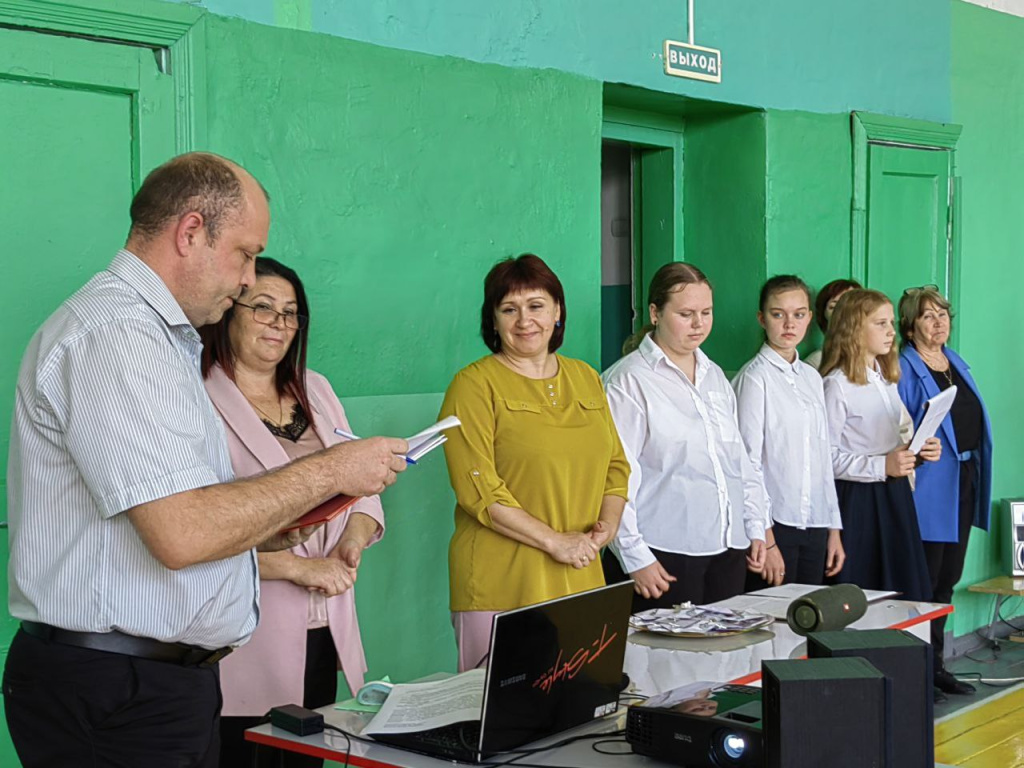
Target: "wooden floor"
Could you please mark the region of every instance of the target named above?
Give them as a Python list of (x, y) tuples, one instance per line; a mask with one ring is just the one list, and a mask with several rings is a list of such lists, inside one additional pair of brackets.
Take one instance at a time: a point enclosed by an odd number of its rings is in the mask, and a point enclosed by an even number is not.
[(951, 716), (935, 727), (935, 763), (970, 768), (1024, 768), (1024, 687), (1018, 686), (1002, 695), (980, 702), (977, 706)]

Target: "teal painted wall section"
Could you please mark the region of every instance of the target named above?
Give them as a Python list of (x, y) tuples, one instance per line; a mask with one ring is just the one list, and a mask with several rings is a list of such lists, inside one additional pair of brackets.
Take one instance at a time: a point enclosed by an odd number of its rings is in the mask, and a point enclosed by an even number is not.
[(766, 145), (765, 117), (762, 112), (739, 115), (693, 117), (687, 120), (684, 136), (685, 150), (683, 195), (685, 260), (701, 268), (715, 287), (713, 331), (702, 349), (728, 373), (735, 371), (759, 349), (760, 329), (751, 319), (751, 307), (756, 312), (757, 297), (765, 276), (765, 179)]
[[(617, 0), (443, 0), (310, 0), (313, 30), (386, 46), (507, 65), (560, 69), (608, 82), (620, 82), (656, 90), (721, 101), (782, 109), (841, 112), (855, 109), (944, 121), (949, 117), (950, 8), (948, 3), (925, 0), (864, 0), (858, 3), (822, 2), (818, 0), (775, 0), (769, 3), (746, 0), (696, 0), (695, 43), (723, 50), (723, 82), (717, 85), (665, 76), (661, 56), (664, 39), (687, 40), (686, 3), (682, 0), (646, 0), (640, 9)], [(265, 1), (252, 4), (246, 0), (205, 0), (202, 4), (214, 12), (268, 23)], [(301, 5), (307, 0), (277, 0), (277, 6)]]
[(544, 257), (564, 281), (569, 309), (565, 353), (599, 362), (600, 295), (599, 226), (601, 88), (597, 82), (548, 70), (511, 69), (403, 52), (216, 17), (208, 18), (208, 69), (216, 74), (209, 84), (209, 147), (245, 163), (266, 185), (274, 200), (270, 253), (295, 266), (309, 281), (317, 325), (311, 354), (340, 390), (355, 397), (444, 391), (456, 369), (486, 352), (478, 334), (483, 275), (497, 259), (531, 250)]
[[(953, 121), (964, 125), (957, 152), (958, 173), (964, 178), (962, 242), (961, 305), (954, 323), (959, 327), (960, 351), (969, 364), (990, 409), (995, 443), (994, 499), (1024, 496), (1024, 480), (1019, 469), (1024, 461), (1024, 412), (1021, 408), (1020, 380), (1024, 379), (1024, 360), (1019, 353), (1020, 293), (1024, 239), (1024, 148), (1021, 143), (1024, 125), (1024, 20), (961, 2), (953, 2)], [(974, 530), (961, 590), (956, 593), (955, 629), (959, 635), (991, 620), (992, 598), (967, 594), (965, 586), (1004, 573), (1001, 563), (1002, 547), (1006, 540), (1002, 516), (997, 514), (990, 535)], [(1020, 601), (1009, 600), (1005, 616), (1020, 614)]]
[[(766, 118), (767, 171), (766, 238), (766, 271), (769, 276), (790, 273), (799, 274), (814, 291), (834, 279), (850, 275), (850, 210), (852, 190), (852, 165), (849, 114), (824, 115), (801, 112), (768, 111)], [(821, 346), (822, 337), (815, 323), (802, 349), (805, 354)], [(757, 310), (756, 303), (750, 310), (751, 317)]]

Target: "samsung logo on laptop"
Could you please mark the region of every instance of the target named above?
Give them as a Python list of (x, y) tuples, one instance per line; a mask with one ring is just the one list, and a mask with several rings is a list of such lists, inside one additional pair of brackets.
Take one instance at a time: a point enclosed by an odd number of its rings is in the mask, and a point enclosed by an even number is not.
[(526, 680), (526, 675), (527, 674), (523, 673), (518, 675), (513, 676), (500, 681), (499, 686), (503, 688)]

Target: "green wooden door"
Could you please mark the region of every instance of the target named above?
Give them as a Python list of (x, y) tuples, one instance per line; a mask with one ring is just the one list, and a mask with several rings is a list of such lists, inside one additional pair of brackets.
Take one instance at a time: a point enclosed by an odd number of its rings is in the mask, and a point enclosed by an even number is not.
[[(0, 326), (0, 348), (4, 352), (0, 378), (0, 519), (7, 519), (6, 472), (10, 418), (19, 363), (28, 341), (41, 322), (68, 296), (108, 263), (127, 236), (129, 202), (144, 173), (174, 154), (175, 116), (172, 78), (159, 72), (152, 49), (0, 28), (0, 220), (4, 234), (0, 303), (8, 317)], [(17, 625), (7, 612), (7, 535), (0, 531), (0, 602), (0, 663), (5, 655)], [(17, 759), (0, 716), (0, 765), (18, 765)]]
[(944, 295), (949, 295), (951, 270), (950, 221), (950, 177), (951, 153), (947, 151), (871, 144), (869, 148), (866, 281), (868, 286), (886, 292), (896, 303), (907, 287), (936, 284)]

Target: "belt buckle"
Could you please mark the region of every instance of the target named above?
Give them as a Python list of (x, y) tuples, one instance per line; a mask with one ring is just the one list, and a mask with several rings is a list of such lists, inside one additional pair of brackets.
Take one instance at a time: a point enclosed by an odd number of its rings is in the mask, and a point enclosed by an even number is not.
[(231, 653), (233, 652), (234, 648), (230, 646), (226, 646), (209, 652), (206, 657), (197, 663), (197, 666), (202, 667), (209, 667), (214, 665)]

